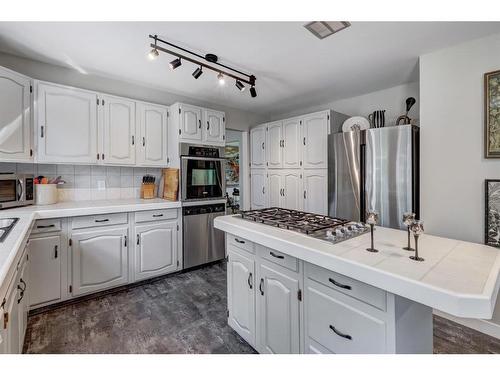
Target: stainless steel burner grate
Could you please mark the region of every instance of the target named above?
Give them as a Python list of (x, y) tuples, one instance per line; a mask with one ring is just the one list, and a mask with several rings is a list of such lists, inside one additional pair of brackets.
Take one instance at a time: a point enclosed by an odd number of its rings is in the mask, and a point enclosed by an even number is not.
[(348, 220), (298, 211), (294, 210), (273, 207), (264, 209), (245, 211), (241, 212), (241, 217), (244, 219), (277, 227), (296, 231), (307, 234), (311, 234), (317, 231), (327, 228), (332, 228), (347, 224)]

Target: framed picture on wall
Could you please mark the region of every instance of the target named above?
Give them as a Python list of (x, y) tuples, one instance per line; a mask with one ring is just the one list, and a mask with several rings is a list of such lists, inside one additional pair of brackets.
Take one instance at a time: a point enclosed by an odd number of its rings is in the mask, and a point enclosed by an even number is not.
[(489, 179), (485, 181), (485, 244), (496, 247), (500, 247), (500, 180), (496, 179)]
[(500, 70), (495, 71), (484, 74), (484, 87), (485, 117), (485, 158), (500, 158)]

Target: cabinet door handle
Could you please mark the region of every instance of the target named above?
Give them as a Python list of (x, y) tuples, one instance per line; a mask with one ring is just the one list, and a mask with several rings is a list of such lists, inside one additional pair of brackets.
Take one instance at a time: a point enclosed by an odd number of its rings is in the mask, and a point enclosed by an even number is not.
[(262, 193), (265, 194), (265, 187), (262, 187)]
[(145, 146), (145, 137), (143, 137), (142, 140), (142, 145)]
[(137, 239), (136, 244), (139, 245), (140, 243), (140, 236), (138, 233), (136, 237)]
[(109, 219), (96, 219), (95, 222), (98, 223), (109, 222)]
[(306, 139), (307, 138), (303, 137), (303, 145), (306, 145)]
[(283, 255), (279, 255), (271, 251), (270, 250), (270, 255), (275, 258), (280, 259), (284, 259), (284, 256)]
[(55, 224), (52, 224), (48, 225), (37, 225), (37, 228), (42, 229), (47, 228), (51, 228), (55, 227)]
[(250, 289), (253, 289), (252, 277), (252, 273), (250, 271), (248, 278), (248, 280), (247, 281)]
[(329, 327), (333, 332), (339, 336), (349, 340), (352, 340), (352, 336), (343, 333), (337, 330), (333, 325), (329, 325)]
[(264, 280), (265, 279), (261, 278), (259, 286), (259, 289), (262, 296), (264, 296), (264, 292), (263, 288)]
[(22, 291), (24, 293), (26, 290), (26, 286), (27, 286), (25, 281), (21, 278), (20, 281), (23, 284), (24, 288), (23, 288), (19, 285), (18, 284), (18, 289)]
[[(17, 301), (18, 305), (20, 303), (24, 296), (24, 290), (21, 290), (20, 297)], [(19, 289), (20, 289), (19, 285), (18, 288)]]
[(263, 141), (262, 143), (262, 149), (266, 148), (265, 147), (265, 143)]
[(58, 245), (55, 245), (54, 248), (54, 258), (57, 259), (58, 257)]
[(125, 234), (124, 239), (124, 247), (127, 247), (127, 237)]
[(244, 244), (245, 242), (246, 241), (240, 240), (237, 238), (235, 238), (235, 240), (237, 243)]
[(329, 282), (338, 287), (343, 289), (350, 290), (352, 289), (352, 287), (348, 285), (342, 284), (335, 281), (334, 279), (330, 278), (329, 277)]
[(201, 129), (201, 120), (200, 119), (198, 120), (199, 124), (199, 129)]
[(44, 136), (44, 126), (41, 126), (41, 130), (40, 137), (43, 138)]
[(132, 145), (136, 144), (135, 143), (135, 136), (132, 136), (131, 139)]
[(209, 130), (210, 126), (209, 121), (207, 121), (207, 130)]
[(304, 199), (306, 199), (306, 195), (307, 195), (305, 190), (304, 189), (303, 195)]
[(157, 217), (163, 217), (163, 214), (153, 214), (152, 217), (156, 218)]

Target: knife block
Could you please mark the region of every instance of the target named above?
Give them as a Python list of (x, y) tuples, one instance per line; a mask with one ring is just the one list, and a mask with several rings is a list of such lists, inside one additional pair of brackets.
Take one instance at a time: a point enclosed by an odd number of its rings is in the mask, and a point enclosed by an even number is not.
[(141, 187), (141, 198), (144, 199), (150, 199), (155, 198), (155, 193), (154, 195), (155, 189), (155, 184), (147, 184), (143, 183)]

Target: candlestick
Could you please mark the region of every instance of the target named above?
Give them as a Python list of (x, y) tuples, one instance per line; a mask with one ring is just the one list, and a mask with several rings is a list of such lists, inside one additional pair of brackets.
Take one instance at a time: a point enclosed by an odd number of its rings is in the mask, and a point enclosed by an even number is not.
[(403, 214), (403, 222), (405, 226), (406, 224), (407, 230), (407, 234), (408, 242), (406, 247), (403, 247), (403, 249), (408, 251), (412, 251), (415, 250), (411, 247), (410, 238), (410, 226), (413, 221), (414, 221), (415, 217), (415, 213), (407, 212)]
[(409, 257), (411, 259), (415, 261), (424, 261), (424, 258), (420, 257), (419, 258), (418, 249), (418, 239), (420, 235), (424, 233), (423, 221), (419, 220), (415, 220), (411, 223), (410, 228), (414, 235), (415, 241), (415, 253), (414, 255)]
[(373, 211), (368, 211), (367, 216), (366, 222), (370, 225), (371, 235), (371, 247), (366, 249), (367, 251), (372, 252), (378, 252), (378, 250), (374, 248), (374, 227), (376, 223), (377, 225), (378, 219), (378, 215), (377, 213)]

